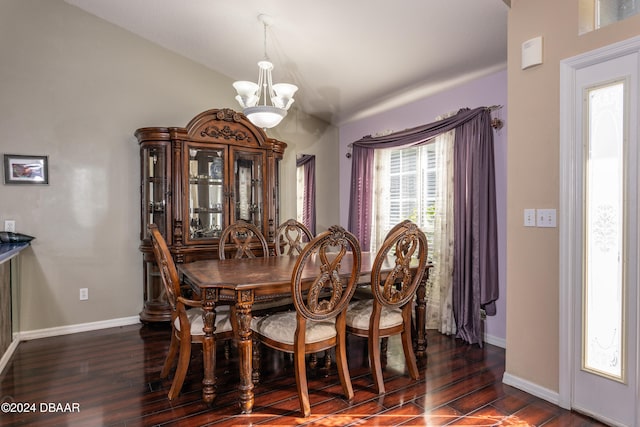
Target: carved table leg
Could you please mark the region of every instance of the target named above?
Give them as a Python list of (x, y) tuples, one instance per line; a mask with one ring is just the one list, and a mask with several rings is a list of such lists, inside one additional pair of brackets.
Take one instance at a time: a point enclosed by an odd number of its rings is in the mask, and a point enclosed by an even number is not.
[(252, 339), (253, 350), (253, 365), (252, 380), (254, 385), (260, 383), (260, 370), (261, 348), (261, 343), (256, 339)]
[(417, 340), (416, 345), (416, 357), (421, 358), (426, 356), (426, 336), (425, 332), (426, 322), (426, 283), (428, 276), (425, 272), (425, 276), (421, 281), (416, 291), (416, 306), (415, 308)]
[(208, 404), (212, 403), (216, 396), (215, 385), (215, 368), (216, 364), (215, 339), (215, 304), (212, 298), (216, 295), (207, 295), (205, 291), (205, 296), (203, 302), (203, 317), (204, 325), (203, 330), (205, 334), (203, 341), (203, 362), (204, 374), (202, 384), (203, 384), (202, 397), (204, 402)]
[(253, 300), (253, 295), (252, 291), (238, 291), (236, 297), (236, 314), (238, 325), (237, 329), (238, 333), (238, 344), (240, 377), (239, 392), (240, 392), (239, 401), (240, 408), (242, 413), (251, 413), (253, 408), (254, 400), (252, 373), (252, 336), (250, 326), (252, 316), (251, 311)]

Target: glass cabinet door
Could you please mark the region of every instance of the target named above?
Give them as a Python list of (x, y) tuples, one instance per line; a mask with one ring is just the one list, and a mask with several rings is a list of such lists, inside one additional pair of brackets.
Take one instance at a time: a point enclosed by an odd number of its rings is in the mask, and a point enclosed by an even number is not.
[(189, 155), (188, 162), (189, 185), (188, 190), (188, 216), (189, 228), (188, 239), (193, 240), (218, 238), (225, 223), (225, 193), (224, 189), (225, 155), (225, 148), (195, 148), (191, 147), (187, 150)]
[(167, 226), (168, 222), (167, 207), (169, 204), (166, 198), (168, 193), (167, 164), (167, 145), (150, 145), (142, 148), (142, 162), (143, 186), (142, 190), (143, 216), (142, 230), (143, 236), (146, 236), (148, 225), (152, 223), (157, 225), (159, 230), (163, 236), (167, 236)]
[(252, 223), (264, 232), (263, 227), (264, 208), (263, 195), (265, 156), (265, 152), (256, 152), (233, 150), (233, 190), (234, 204), (232, 209), (234, 218), (234, 221), (241, 220)]

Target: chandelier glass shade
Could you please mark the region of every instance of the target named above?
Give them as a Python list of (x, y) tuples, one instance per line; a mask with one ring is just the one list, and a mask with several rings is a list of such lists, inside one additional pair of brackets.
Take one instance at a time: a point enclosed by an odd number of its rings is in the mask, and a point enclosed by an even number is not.
[(292, 84), (284, 83), (272, 84), (272, 77), (273, 64), (268, 60), (266, 52), (266, 29), (268, 25), (267, 19), (263, 14), (257, 18), (264, 24), (264, 43), (265, 59), (258, 62), (259, 74), (257, 83), (246, 81), (237, 81), (232, 84), (237, 92), (236, 99), (243, 109), (243, 112), (253, 124), (263, 129), (276, 127), (287, 114), (287, 111), (294, 102), (293, 96), (298, 89), (298, 87)]

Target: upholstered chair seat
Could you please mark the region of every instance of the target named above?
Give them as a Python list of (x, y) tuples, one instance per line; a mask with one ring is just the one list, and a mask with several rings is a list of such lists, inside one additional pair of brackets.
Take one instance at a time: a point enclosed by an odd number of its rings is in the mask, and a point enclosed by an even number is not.
[[(370, 325), (370, 320), (373, 309), (373, 299), (351, 301), (350, 305), (349, 305), (346, 318), (347, 324), (354, 329), (368, 330)], [(379, 327), (382, 329), (387, 329), (403, 325), (402, 311), (398, 308), (392, 308), (384, 306), (381, 311)]]
[[(296, 327), (296, 319), (297, 315), (295, 311), (287, 311), (276, 315), (266, 316), (259, 318), (253, 318), (251, 328), (264, 337), (285, 344), (293, 345)], [(331, 339), (336, 337), (335, 318), (316, 322), (307, 322), (305, 337), (305, 344), (310, 344)]]
[[(190, 332), (192, 336), (204, 335), (204, 323), (203, 316), (204, 310), (198, 307), (186, 310), (186, 314), (190, 325)], [(230, 305), (221, 305), (216, 307), (216, 313), (215, 332), (219, 333), (232, 331), (232, 327), (230, 315)], [(181, 328), (179, 318), (174, 319), (174, 327), (179, 333)]]

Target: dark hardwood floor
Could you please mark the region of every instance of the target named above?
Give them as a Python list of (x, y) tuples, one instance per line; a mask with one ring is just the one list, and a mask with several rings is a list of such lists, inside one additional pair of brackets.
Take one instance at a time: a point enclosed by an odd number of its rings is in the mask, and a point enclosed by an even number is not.
[(428, 357), (420, 362), (421, 379), (413, 382), (405, 373), (404, 360), (399, 340), (390, 338), (385, 376), (386, 394), (380, 397), (375, 393), (367, 365), (365, 340), (353, 337), (349, 341), (349, 362), (355, 395), (350, 403), (343, 398), (334, 367), (327, 372), (322, 367), (308, 374), (313, 415), (306, 419), (300, 417), (293, 368), (288, 358), (263, 349), (262, 379), (255, 389), (255, 403), (253, 415), (238, 414), (236, 359), (224, 360), (219, 346), (217, 374), (217, 398), (212, 407), (203, 404), (201, 398), (201, 349), (194, 347), (190, 371), (180, 396), (171, 402), (166, 397), (171, 381), (160, 381), (159, 375), (169, 342), (169, 329), (165, 327), (135, 325), (130, 326), (22, 342), (2, 374), (0, 393), (2, 403), (14, 402), (13, 409), (35, 409), (31, 412), (6, 413), (7, 404), (0, 413), (0, 425), (5, 426), (245, 426), (249, 425), (270, 426), (306, 425), (311, 426), (465, 425), (480, 426), (592, 426), (603, 425), (586, 417), (560, 408), (502, 383), (505, 363), (505, 350), (488, 344), (482, 349), (434, 332), (428, 334)]

